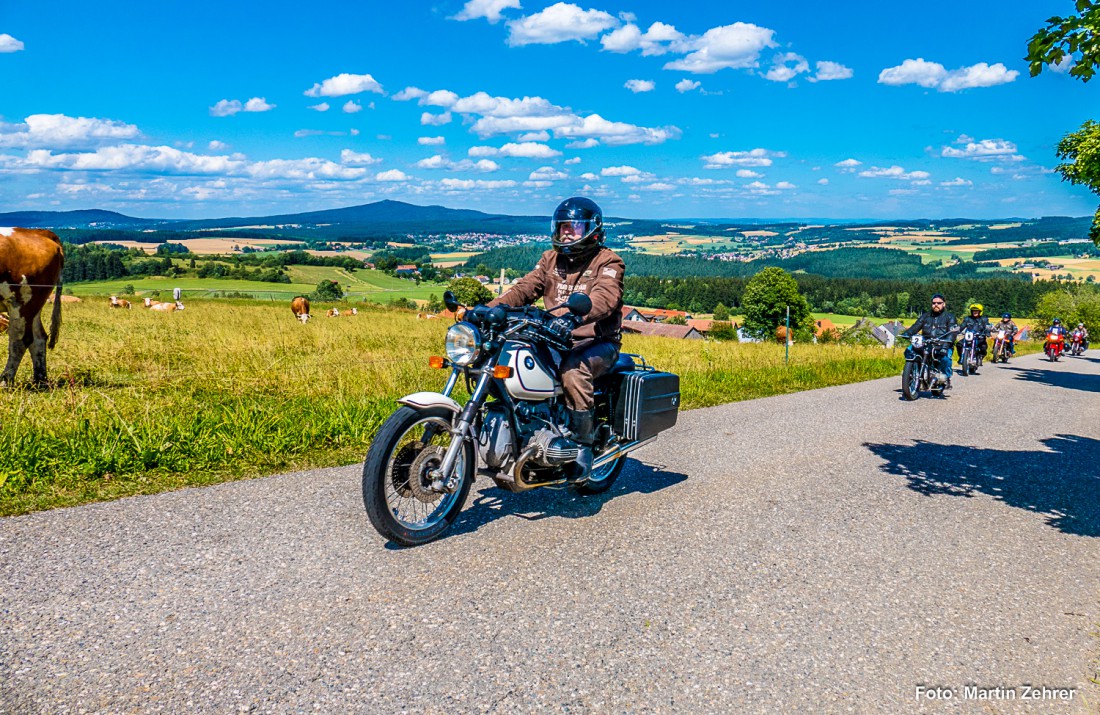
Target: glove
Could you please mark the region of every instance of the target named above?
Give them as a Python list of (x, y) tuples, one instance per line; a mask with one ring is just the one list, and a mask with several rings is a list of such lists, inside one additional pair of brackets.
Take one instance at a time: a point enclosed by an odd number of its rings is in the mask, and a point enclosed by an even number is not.
[(546, 328), (548, 332), (564, 344), (570, 344), (572, 333), (577, 324), (574, 317), (570, 315), (556, 317), (550, 321)]

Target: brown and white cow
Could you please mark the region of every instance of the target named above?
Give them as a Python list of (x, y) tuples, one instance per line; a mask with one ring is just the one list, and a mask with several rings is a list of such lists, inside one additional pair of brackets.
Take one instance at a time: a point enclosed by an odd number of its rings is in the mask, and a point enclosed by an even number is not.
[(291, 307), (296, 320), (300, 320), (304, 325), (310, 318), (310, 304), (308, 298), (301, 296), (297, 296), (292, 300)]
[[(11, 384), (26, 351), (30, 349), (35, 385), (45, 385), (47, 381), (46, 350), (56, 345), (61, 322), (61, 275), (64, 259), (61, 242), (55, 234), (46, 230), (0, 227), (0, 310), (8, 313), (9, 352), (7, 364), (0, 376), (0, 387)], [(48, 338), (40, 314), (50, 294), (56, 287), (56, 294), (52, 312), (50, 332)]]
[(120, 299), (115, 296), (111, 296), (110, 299), (109, 306), (113, 308), (120, 308), (131, 309), (132, 305), (130, 301), (124, 299)]

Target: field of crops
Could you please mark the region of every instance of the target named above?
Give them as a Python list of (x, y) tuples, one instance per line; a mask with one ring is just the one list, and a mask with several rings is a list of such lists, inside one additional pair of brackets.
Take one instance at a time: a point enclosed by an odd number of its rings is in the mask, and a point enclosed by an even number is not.
[[(288, 306), (258, 301), (195, 300), (183, 311), (165, 315), (141, 309), (112, 310), (99, 300), (66, 305), (60, 343), (49, 355), (50, 376), (57, 388), (40, 392), (17, 388), (0, 394), (0, 515), (269, 474), (282, 470), (352, 463), (361, 460), (374, 433), (403, 393), (441, 388), (445, 375), (427, 367), (427, 356), (442, 352), (445, 322), (418, 320), (411, 311), (372, 309), (353, 317), (327, 318), (320, 314), (304, 326), (294, 320)], [(781, 346), (735, 344), (628, 336), (625, 350), (644, 354), (652, 364), (682, 374), (683, 406), (690, 408), (899, 374), (902, 352), (873, 348), (795, 345), (786, 367)], [(16, 382), (25, 387), (29, 380), (30, 364), (24, 364)]]

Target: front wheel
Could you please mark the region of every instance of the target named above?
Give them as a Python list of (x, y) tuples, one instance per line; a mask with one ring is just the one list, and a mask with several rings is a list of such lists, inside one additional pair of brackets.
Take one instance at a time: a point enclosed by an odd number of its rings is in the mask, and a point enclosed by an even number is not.
[(918, 399), (919, 395), (919, 373), (920, 369), (917, 361), (909, 361), (903, 370), (902, 379), (902, 392), (904, 399), (911, 401)]
[(451, 441), (452, 412), (444, 408), (415, 409), (406, 405), (393, 413), (382, 426), (371, 445), (364, 463), (362, 484), (364, 504), (371, 523), (382, 536), (402, 546), (414, 546), (429, 542), (441, 536), (457, 518), (475, 478), (476, 456), (470, 443), (464, 443), (455, 467), (461, 481), (454, 493), (442, 493), (431, 490), (431, 471), (441, 465)]

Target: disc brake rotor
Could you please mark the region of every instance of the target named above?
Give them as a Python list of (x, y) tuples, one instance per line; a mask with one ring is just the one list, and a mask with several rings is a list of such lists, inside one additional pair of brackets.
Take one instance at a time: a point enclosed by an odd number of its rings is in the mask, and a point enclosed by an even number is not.
[(441, 498), (442, 494), (430, 489), (431, 481), (429, 474), (432, 470), (437, 468), (442, 464), (446, 451), (442, 446), (432, 445), (420, 450), (409, 467), (407, 485), (412, 496), (424, 503), (431, 503)]
[(411, 466), (417, 456), (423, 449), (423, 443), (418, 441), (406, 444), (394, 455), (391, 470), (391, 482), (396, 492), (403, 498), (408, 498), (414, 495), (410, 484)]

